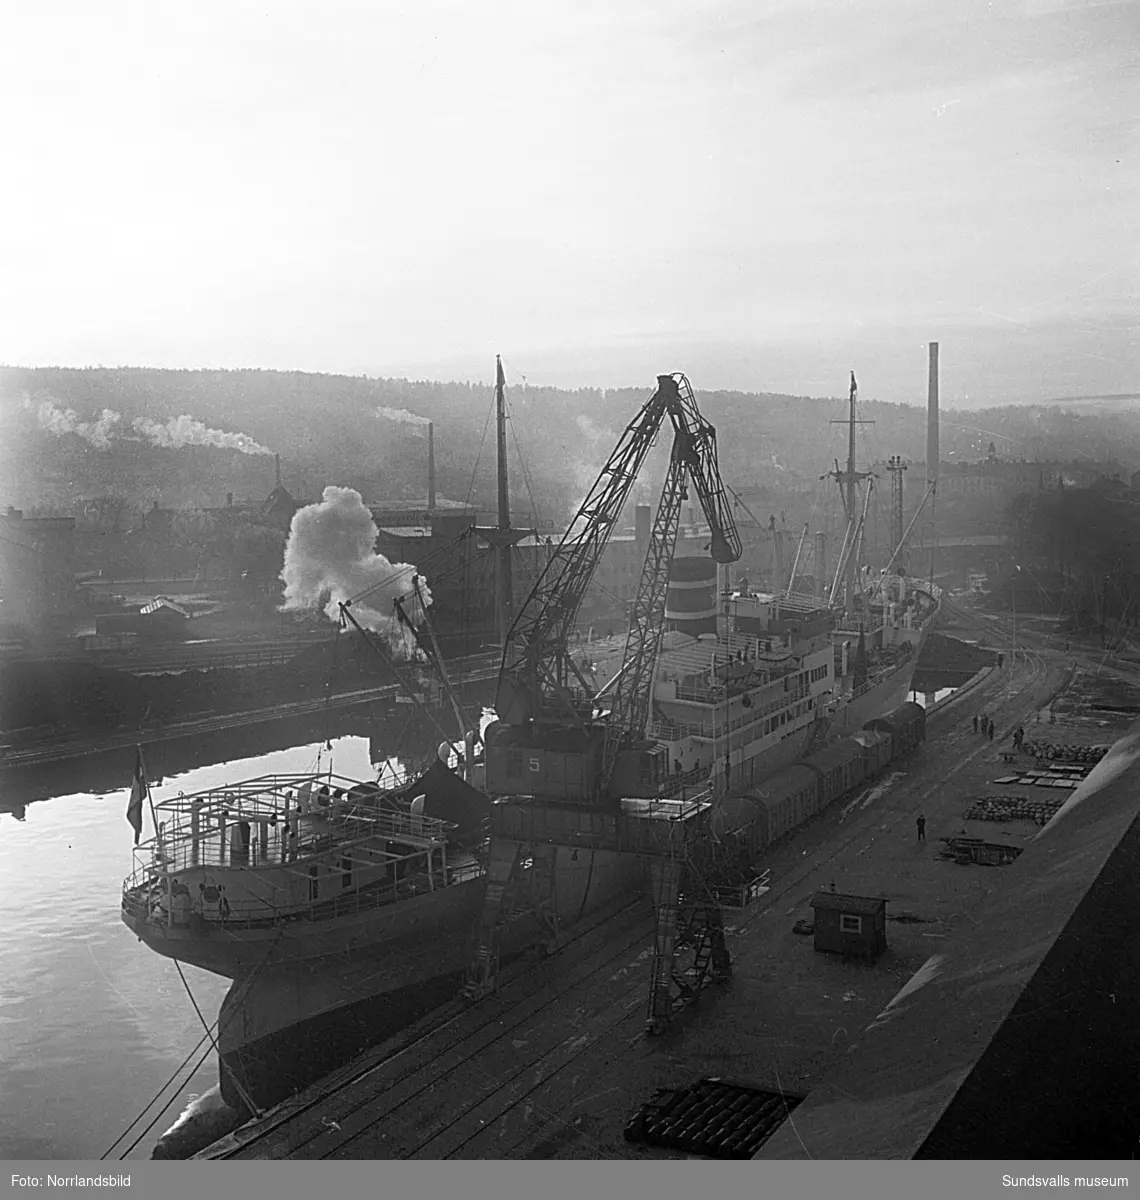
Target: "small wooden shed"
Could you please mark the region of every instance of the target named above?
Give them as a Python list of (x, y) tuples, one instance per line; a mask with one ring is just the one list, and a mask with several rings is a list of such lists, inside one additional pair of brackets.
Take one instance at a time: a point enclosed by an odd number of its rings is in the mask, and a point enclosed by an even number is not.
[(840, 953), (875, 960), (886, 948), (886, 899), (867, 897), (827, 891), (815, 894), (810, 902), (814, 912), (814, 950)]

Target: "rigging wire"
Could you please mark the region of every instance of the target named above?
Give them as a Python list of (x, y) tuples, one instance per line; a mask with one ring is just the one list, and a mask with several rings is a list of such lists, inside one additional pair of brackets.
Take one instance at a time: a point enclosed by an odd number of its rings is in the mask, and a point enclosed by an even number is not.
[[(119, 1143), (127, 1137), (135, 1125), (157, 1101), (165, 1090), (177, 1079), (180, 1072), (208, 1039), (207, 1035), (203, 1035), (159, 1090), (100, 1156), (100, 1160), (105, 1160), (112, 1152)], [(194, 1068), (186, 1081), (189, 1081), (201, 1066), (201, 1061)], [(171, 1099), (157, 1115), (161, 1116), (169, 1106)]]
[[(174, 1101), (177, 1094), (174, 1094), (156, 1114), (147, 1126), (119, 1157), (119, 1161), (123, 1161), (153, 1128)], [(212, 1047), (207, 1046), (201, 1057), (195, 1065), (189, 1079), (200, 1070), (211, 1052)]]
[[(176, 1078), (188, 1061), (209, 1037), (211, 1030), (218, 1027), (220, 1020), (220, 1011), (219, 1017), (191, 1051), (155, 1096), (140, 1111), (121, 1134), (115, 1139), (100, 1158), (107, 1158), (118, 1143), (124, 1139), (131, 1129), (146, 1113), (166, 1089)], [(235, 1004), (244, 999), (255, 979), (268, 962), (284, 933), (283, 929), (274, 938), (262, 959), (246, 979), (243, 994)], [(166, 1102), (136, 1139), (119, 1157), (120, 1162), (129, 1154), (150, 1131), (174, 1102), (177, 1097), (177, 1091)], [(197, 1073), (213, 1048), (213, 1045), (207, 1047), (202, 1056), (192, 1070), (187, 1082)]]
[[(208, 1026), (182, 970), (181, 964), (176, 958), (174, 961), (179, 976), (203, 1027), (206, 1037), (210, 1039), (211, 1047), (220, 1055), (220, 1051), (213, 1036), (212, 1027)], [(263, 1111), (255, 1104), (238, 1079), (236, 1075), (232, 1075), (232, 1081), (242, 1100), (250, 1112), (256, 1116), (260, 1117)]]
[(472, 470), (472, 474), (465, 502), (470, 506), (478, 470), (490, 423), (491, 417), (495, 408), (494, 395), (490, 405)]

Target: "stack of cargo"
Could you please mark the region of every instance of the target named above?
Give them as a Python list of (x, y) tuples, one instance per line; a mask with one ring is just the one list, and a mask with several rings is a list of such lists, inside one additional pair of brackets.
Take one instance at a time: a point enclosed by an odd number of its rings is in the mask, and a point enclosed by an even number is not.
[(1064, 799), (1049, 800), (1031, 799), (1020, 797), (987, 796), (976, 801), (964, 814), (964, 819), (1003, 822), (1015, 820), (1029, 820), (1043, 826), (1051, 819), (1065, 802)]

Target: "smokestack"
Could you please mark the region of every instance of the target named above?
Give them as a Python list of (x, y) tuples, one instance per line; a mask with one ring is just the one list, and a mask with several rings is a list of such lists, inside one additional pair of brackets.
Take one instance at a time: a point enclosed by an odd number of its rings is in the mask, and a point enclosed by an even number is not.
[(936, 481), (939, 473), (939, 383), (938, 360), (939, 343), (932, 341), (929, 345), (928, 419), (927, 436), (926, 469), (927, 486)]
[(429, 512), (434, 512), (436, 505), (436, 492), (434, 446), (434, 423), (428, 422), (428, 498), (427, 502)]
[(275, 453), (275, 475), (276, 481), (275, 485), (277, 489), (281, 487), (281, 474), (280, 455)]

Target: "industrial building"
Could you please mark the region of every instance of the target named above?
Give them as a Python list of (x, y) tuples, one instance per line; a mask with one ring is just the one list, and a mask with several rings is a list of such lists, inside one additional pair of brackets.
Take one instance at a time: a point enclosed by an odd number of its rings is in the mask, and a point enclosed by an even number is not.
[(76, 594), (72, 557), (75, 521), (72, 517), (25, 517), (21, 510), (10, 507), (0, 517), (0, 625), (9, 637), (21, 635), (35, 639), (47, 636), (55, 620), (70, 613), (75, 606)]

